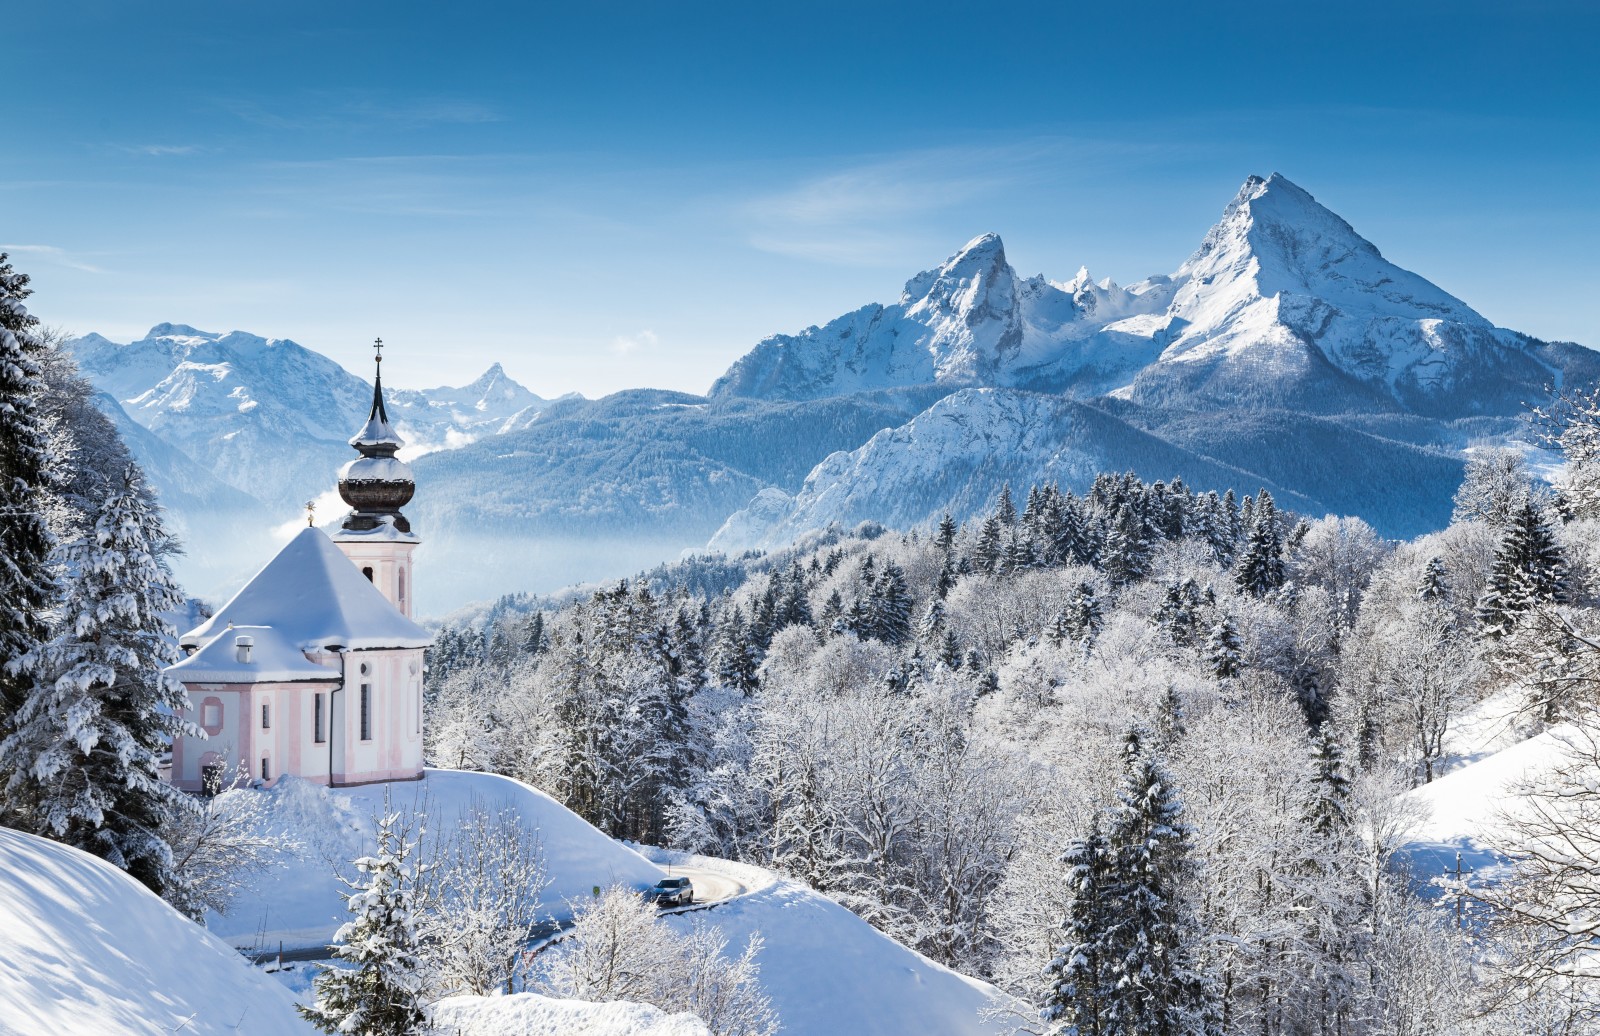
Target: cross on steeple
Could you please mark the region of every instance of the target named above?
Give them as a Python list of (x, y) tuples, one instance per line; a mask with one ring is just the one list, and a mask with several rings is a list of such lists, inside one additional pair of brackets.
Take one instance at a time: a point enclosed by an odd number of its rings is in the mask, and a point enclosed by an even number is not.
[(383, 341), (381, 337), (377, 337), (374, 342), (376, 353), (376, 362), (381, 365)]
[(315, 510), (315, 500), (307, 501), (305, 505), (308, 527), (314, 526)]

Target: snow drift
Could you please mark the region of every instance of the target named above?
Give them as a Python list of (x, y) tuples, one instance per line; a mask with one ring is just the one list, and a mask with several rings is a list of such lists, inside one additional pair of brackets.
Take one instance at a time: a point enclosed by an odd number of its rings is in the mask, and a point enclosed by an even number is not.
[(262, 1036), (315, 1032), (295, 1013), (292, 996), (270, 978), (252, 969), (236, 952), (180, 915), (124, 872), (77, 849), (11, 830), (0, 831), (0, 1033), (61, 1036), (158, 1033), (231, 1034), (245, 1031)]

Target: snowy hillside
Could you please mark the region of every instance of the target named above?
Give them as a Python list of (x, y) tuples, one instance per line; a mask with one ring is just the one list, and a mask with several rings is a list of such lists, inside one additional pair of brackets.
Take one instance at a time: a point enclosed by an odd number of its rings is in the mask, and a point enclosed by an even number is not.
[(883, 935), (839, 904), (797, 883), (758, 868), (658, 850), (653, 853), (662, 861), (680, 861), (709, 869), (725, 869), (754, 887), (753, 892), (702, 914), (681, 914), (668, 920), (683, 931), (698, 921), (719, 925), (733, 946), (741, 946), (757, 932), (766, 942), (759, 957), (763, 990), (772, 998), (786, 1036), (829, 1036), (846, 1032), (859, 1036), (899, 1036), (913, 1032), (930, 1036), (986, 1036), (1012, 1030), (982, 1017), (1004, 997), (994, 987), (935, 963)]
[(711, 541), (711, 547), (732, 553), (751, 548), (774, 549), (807, 531), (836, 523), (847, 529), (869, 519), (902, 529), (925, 522), (947, 508), (960, 520), (989, 506), (1002, 483), (1023, 487), (1048, 481), (1082, 492), (1099, 472), (1132, 470), (1154, 481), (1181, 471), (1191, 487), (1224, 491), (1230, 487), (1266, 485), (1287, 507), (1316, 513), (1329, 508), (1259, 476), (1191, 454), (1091, 406), (1054, 396), (993, 389), (966, 389), (946, 397), (902, 427), (881, 431), (856, 451), (834, 453), (815, 468), (793, 499), (769, 490), (731, 518)]
[(392, 809), (425, 812), (437, 829), (452, 822), (475, 803), (491, 813), (510, 808), (538, 831), (552, 883), (543, 895), (545, 907), (555, 917), (571, 916), (566, 902), (589, 897), (594, 886), (648, 887), (663, 876), (661, 870), (634, 852), (604, 836), (547, 795), (515, 780), (498, 775), (429, 769), (423, 781), (386, 783), (332, 790), (288, 777), (271, 791), (270, 829), (288, 834), (306, 846), (296, 858), (271, 872), (254, 892), (238, 898), (226, 917), (208, 917), (208, 929), (234, 946), (247, 949), (325, 945), (347, 917), (336, 872), (347, 870), (348, 861), (370, 850), (373, 817), (383, 811), (386, 794)]
[(314, 1030), (299, 1018), (288, 993), (220, 941), (177, 913), (121, 870), (75, 849), (0, 827), (0, 1032), (59, 1036), (162, 1033), (233, 1034), (242, 1031), (269, 1036), (310, 1033)]

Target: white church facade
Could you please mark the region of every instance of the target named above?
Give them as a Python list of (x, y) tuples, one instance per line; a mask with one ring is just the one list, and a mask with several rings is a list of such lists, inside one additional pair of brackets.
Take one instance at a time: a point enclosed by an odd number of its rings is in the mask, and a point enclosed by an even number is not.
[(174, 741), (170, 780), (180, 788), (197, 791), (229, 782), (242, 765), (255, 780), (271, 786), (285, 773), (332, 786), (417, 778), (423, 776), (423, 658), (432, 636), (413, 621), (413, 554), (420, 540), (400, 510), (415, 494), (414, 475), (394, 454), (404, 444), (389, 423), (381, 392), (381, 345), (370, 418), (350, 443), (361, 455), (341, 469), (337, 488), (351, 509), (332, 536), (308, 525), (208, 621), (179, 638), (187, 657), (166, 670), (187, 688), (192, 710), (188, 717), (206, 736), (182, 736)]

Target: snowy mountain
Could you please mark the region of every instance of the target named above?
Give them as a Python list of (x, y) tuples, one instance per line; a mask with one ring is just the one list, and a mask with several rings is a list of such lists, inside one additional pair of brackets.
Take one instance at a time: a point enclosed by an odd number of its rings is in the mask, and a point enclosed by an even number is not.
[(1377, 248), (1297, 185), (1276, 174), (1267, 179), (1251, 176), (1198, 249), (1170, 279), (1177, 290), (1152, 338), (1167, 344), (1158, 361), (1136, 377), (1130, 398), (1147, 403), (1236, 406), (1248, 401), (1324, 413), (1375, 410), (1402, 410), (1442, 417), (1514, 413), (1575, 361), (1594, 373), (1593, 357), (1575, 356), (1494, 325), (1462, 302), (1426, 280), (1385, 260)]
[(939, 267), (911, 278), (895, 306), (872, 305), (796, 335), (776, 335), (762, 341), (714, 384), (709, 395), (794, 400), (932, 383), (952, 387), (985, 385), (1052, 386), (1084, 395), (1111, 388), (1160, 352), (1150, 342), (1107, 329), (1108, 322), (1146, 313), (1161, 304), (1166, 292), (1147, 284), (1124, 290), (1107, 280), (1095, 285), (1084, 268), (1070, 283), (1054, 284), (1040, 276), (1021, 280), (1007, 261), (1002, 243), (996, 234), (986, 234), (970, 242)]
[[(728, 520), (713, 544), (728, 550), (777, 546), (806, 529), (873, 519), (902, 527), (935, 518), (933, 508), (953, 499), (964, 517), (985, 505), (1005, 479), (1019, 486), (1049, 479), (1082, 491), (1094, 470), (1133, 470), (1148, 479), (1181, 477), (1198, 488), (1271, 489), (1294, 508), (1362, 516), (1388, 535), (1415, 535), (1447, 521), (1449, 493), (1459, 481), (1461, 451), (1471, 440), (1515, 435), (1524, 401), (1541, 399), (1552, 385), (1600, 378), (1600, 355), (1569, 343), (1545, 343), (1498, 327), (1440, 288), (1384, 259), (1378, 249), (1297, 185), (1277, 174), (1249, 178), (1196, 251), (1170, 276), (1156, 276), (1127, 289), (1092, 281), (1085, 269), (1067, 283), (1018, 279), (993, 234), (974, 240), (940, 267), (910, 280), (897, 306), (869, 307), (827, 325), (762, 341), (712, 386), (712, 396), (793, 399), (884, 385), (960, 387), (915, 420), (819, 464), (793, 499), (768, 490)], [(1050, 392), (1047, 398), (1016, 394), (1018, 388)]]
[(1571, 367), (1589, 378), (1600, 372), (1594, 353), (1500, 329), (1441, 288), (1390, 263), (1347, 223), (1285, 177), (1250, 177), (1196, 250), (1171, 276), (1155, 276), (1126, 289), (1090, 279), (1085, 268), (1068, 283), (1017, 277), (994, 233), (975, 239), (937, 268), (912, 277), (895, 306), (869, 306), (824, 325), (763, 340), (712, 386), (711, 395), (795, 399), (917, 384), (1034, 388), (1082, 398), (1109, 392), (1144, 403), (1206, 409), (1269, 406), (1321, 413), (1408, 411), (1443, 418), (1512, 413)]
[[(347, 438), (370, 403), (371, 385), (320, 354), (287, 339), (267, 339), (240, 330), (218, 335), (178, 324), (160, 324), (139, 341), (120, 345), (94, 333), (68, 342), (85, 377), (116, 401), (128, 418), (228, 486), (251, 495), (288, 517), (300, 503), (330, 489), (328, 473), (349, 458)], [(389, 409), (408, 444), (407, 457), (470, 442), (540, 409), (546, 402), (509, 378), (497, 363), (476, 381), (464, 387), (390, 392)], [(167, 495), (176, 487), (158, 477), (157, 486)]]
[[(1458, 298), (1390, 262), (1343, 220), (1283, 176), (1249, 177), (1195, 252), (1172, 272), (1123, 287), (1081, 269), (1066, 281), (1017, 275), (998, 236), (987, 233), (908, 282), (896, 303), (869, 305), (816, 327), (763, 339), (702, 396), (638, 389), (598, 400), (542, 400), (494, 367), (464, 387), (389, 392), (419, 480), (413, 515), (424, 531), (425, 609), (441, 611), (488, 595), (626, 575), (716, 538), (718, 547), (773, 546), (806, 527), (873, 520), (902, 525), (928, 520), (948, 500), (978, 509), (1009, 479), (1017, 489), (1046, 478), (1080, 490), (1097, 468), (1248, 493), (1266, 485), (1290, 507), (1362, 516), (1387, 536), (1410, 536), (1444, 525), (1466, 445), (1518, 435), (1523, 402), (1543, 398), (1547, 385), (1600, 381), (1600, 354), (1570, 343), (1546, 343), (1497, 327)], [(348, 452), (349, 415), (365, 411), (371, 387), (325, 358), (292, 342), (162, 324), (140, 341), (120, 346), (94, 334), (71, 343), (86, 373), (140, 429), (134, 447), (191, 529), (223, 485), (261, 500), (258, 511), (226, 510), (253, 528), (264, 512), (291, 518), (302, 501), (327, 493)], [(228, 588), (212, 577), (202, 592)]]

